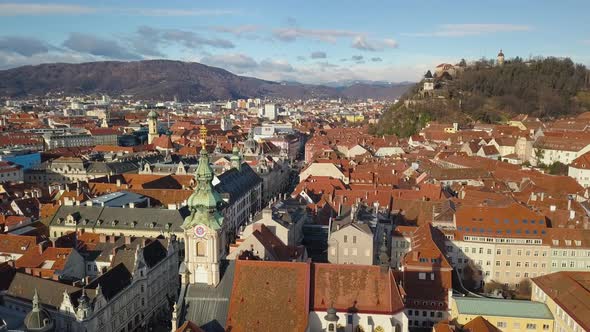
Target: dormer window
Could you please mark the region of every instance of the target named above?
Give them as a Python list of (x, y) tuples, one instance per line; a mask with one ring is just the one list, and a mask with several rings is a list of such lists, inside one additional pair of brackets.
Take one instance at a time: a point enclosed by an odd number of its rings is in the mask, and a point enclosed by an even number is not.
[(565, 240), (566, 247), (567, 246), (571, 246), (571, 240)]
[(581, 241), (577, 240), (575, 242), (576, 247), (577, 246), (581, 246)]
[(555, 245), (555, 246), (559, 245), (559, 240), (554, 240), (556, 239), (552, 240), (553, 245)]
[(71, 214), (66, 217), (66, 221), (65, 224), (68, 225), (76, 225), (76, 221), (73, 215), (72, 216)]
[(111, 223), (112, 226), (116, 226), (118, 222), (117, 220), (113, 220)]

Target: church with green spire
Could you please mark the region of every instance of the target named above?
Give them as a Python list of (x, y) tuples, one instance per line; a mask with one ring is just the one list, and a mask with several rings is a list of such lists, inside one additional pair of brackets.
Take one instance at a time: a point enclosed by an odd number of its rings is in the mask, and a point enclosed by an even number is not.
[(185, 258), (186, 270), (183, 276), (183, 283), (192, 284), (199, 283), (211, 285), (217, 285), (220, 280), (220, 263), (225, 257), (225, 249), (227, 238), (227, 227), (224, 227), (222, 212), (223, 199), (213, 184), (214, 172), (210, 164), (209, 155), (206, 148), (206, 139), (207, 131), (204, 124), (201, 128), (201, 147), (199, 161), (195, 174), (195, 181), (196, 185), (194, 191), (188, 199), (187, 204), (190, 214), (185, 218), (182, 226), (185, 236)]

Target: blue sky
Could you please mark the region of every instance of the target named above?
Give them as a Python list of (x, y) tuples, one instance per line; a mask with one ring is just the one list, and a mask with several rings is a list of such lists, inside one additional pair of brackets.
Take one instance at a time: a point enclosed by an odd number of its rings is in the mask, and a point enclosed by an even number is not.
[(220, 1), (173, 0), (167, 1), (131, 0), (107, 1), (64, 0), (59, 2), (11, 2), (0, 0), (0, 69), (49, 62), (79, 62), (105, 60), (132, 60), (160, 58), (199, 62), (224, 68), (238, 74), (276, 80), (292, 80), (314, 83), (354, 79), (398, 81), (416, 80), (428, 69), (442, 62), (456, 62), (462, 58), (473, 60), (483, 57), (495, 57), (500, 47), (508, 57), (550, 56), (569, 57), (586, 65), (590, 65), (590, 1), (532, 1), (524, 0), (502, 1), (345, 1)]

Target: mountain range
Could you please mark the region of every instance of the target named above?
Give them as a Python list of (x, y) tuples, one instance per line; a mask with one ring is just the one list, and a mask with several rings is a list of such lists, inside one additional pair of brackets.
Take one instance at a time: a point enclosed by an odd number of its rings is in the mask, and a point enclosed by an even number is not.
[(197, 63), (166, 60), (145, 60), (132, 62), (107, 61), (76, 64), (56, 63), (26, 66), (0, 71), (0, 97), (19, 98), (39, 96), (50, 94), (82, 95), (87, 94), (132, 95), (136, 98), (152, 100), (170, 100), (175, 97), (182, 101), (207, 101), (257, 97), (295, 99), (326, 98), (340, 98), (356, 100), (370, 98), (381, 100), (395, 100), (413, 85), (406, 83), (395, 84), (380, 82), (370, 82), (360, 81), (334, 86), (303, 84), (292, 82), (276, 82), (249, 77), (235, 75), (226, 70)]

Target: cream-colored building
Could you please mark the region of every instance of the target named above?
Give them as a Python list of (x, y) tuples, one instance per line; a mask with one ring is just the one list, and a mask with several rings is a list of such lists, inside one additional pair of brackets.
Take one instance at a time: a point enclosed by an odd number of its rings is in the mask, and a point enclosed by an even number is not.
[(463, 297), (453, 297), (451, 301), (451, 317), (456, 320), (458, 324), (466, 324), (475, 318), (481, 316), (499, 329), (505, 332), (532, 331), (531, 332), (553, 332), (553, 316), (548, 307), (541, 302), (485, 298)]
[(579, 332), (590, 331), (590, 289), (588, 285), (590, 278), (590, 272), (559, 272), (532, 279), (532, 300), (545, 303), (554, 317), (554, 321), (553, 330), (557, 332)]

